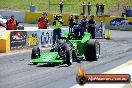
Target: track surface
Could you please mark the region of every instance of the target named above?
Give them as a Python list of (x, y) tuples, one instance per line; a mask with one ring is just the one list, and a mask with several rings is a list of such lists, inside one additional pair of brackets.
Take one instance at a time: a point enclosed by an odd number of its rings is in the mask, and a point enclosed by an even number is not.
[(30, 64), (30, 54), (32, 53), (26, 53), (14, 55), (0, 56), (0, 88), (68, 88), (76, 84), (75, 76), (77, 69), (77, 67), (81, 64), (83, 68), (88, 72), (86, 73), (102, 73), (106, 71), (116, 67), (132, 59), (132, 32), (128, 31), (117, 31), (113, 30), (115, 31), (111, 31), (112, 40), (107, 40), (101, 39), (99, 40), (101, 44), (101, 55), (99, 60), (94, 62), (91, 62), (83, 61), (80, 63), (74, 62), (72, 66), (68, 67), (65, 65), (57, 66), (53, 66), (45, 64), (40, 64), (36, 66)]

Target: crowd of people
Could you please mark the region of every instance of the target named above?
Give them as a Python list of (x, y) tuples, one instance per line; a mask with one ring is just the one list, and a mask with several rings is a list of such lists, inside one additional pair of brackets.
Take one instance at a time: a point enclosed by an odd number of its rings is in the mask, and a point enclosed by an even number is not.
[[(72, 14), (69, 18), (68, 23), (69, 21), (69, 32), (72, 33), (77, 34), (77, 32), (80, 32), (81, 37), (84, 33), (85, 32), (89, 32), (94, 40), (95, 36), (95, 27), (96, 23), (94, 19), (94, 15), (89, 16), (92, 18), (88, 20), (86, 15), (83, 15), (83, 17), (81, 21), (79, 23), (79, 16), (72, 17), (74, 16)], [(53, 26), (54, 27), (53, 34), (53, 44), (55, 44), (55, 40), (58, 39), (56, 38), (61, 36), (61, 31), (64, 20), (63, 22), (61, 14), (57, 14), (59, 15), (54, 15), (54, 19)], [(38, 20), (38, 29), (47, 29), (49, 26), (49, 21), (47, 17), (47, 13), (45, 12), (44, 11), (41, 15), (41, 16)], [(11, 15), (11, 18), (7, 20), (6, 25), (6, 29), (9, 30), (17, 30), (18, 23), (16, 19), (14, 19), (14, 15)]]
[(83, 17), (81, 21), (80, 22), (78, 21), (79, 17), (80, 16), (75, 16), (75, 18), (73, 18), (72, 14), (69, 19), (69, 32), (72, 32), (77, 33), (75, 32), (80, 31), (80, 32), (82, 36), (84, 32), (89, 32), (90, 33), (92, 38), (94, 39), (95, 37), (95, 29), (96, 21), (94, 19), (94, 15), (89, 16), (92, 17), (88, 20), (86, 15), (83, 15)]
[[(104, 8), (105, 6), (102, 2), (101, 4), (97, 3), (96, 5), (92, 5), (89, 1), (87, 5), (85, 2), (83, 2), (81, 3), (82, 7), (82, 15), (86, 14), (85, 11), (86, 13), (86, 8), (87, 6), (88, 15), (92, 14), (91, 13), (91, 10), (92, 6), (96, 6), (96, 15), (100, 15), (104, 15)], [(101, 14), (99, 14), (99, 13), (100, 13)]]

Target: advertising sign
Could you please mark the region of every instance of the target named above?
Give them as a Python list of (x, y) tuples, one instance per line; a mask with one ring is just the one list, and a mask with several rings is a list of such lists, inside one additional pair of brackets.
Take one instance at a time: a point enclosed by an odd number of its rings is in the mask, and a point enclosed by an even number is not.
[(132, 23), (127, 20), (128, 19), (122, 18), (116, 18), (112, 20), (111, 20), (109, 25), (107, 25), (108, 30), (109, 29), (113, 29), (124, 30), (132, 30)]
[(25, 31), (13, 31), (12, 33), (11, 31), (10, 38), (10, 45), (11, 49), (18, 48), (26, 46), (26, 44), (27, 32)]

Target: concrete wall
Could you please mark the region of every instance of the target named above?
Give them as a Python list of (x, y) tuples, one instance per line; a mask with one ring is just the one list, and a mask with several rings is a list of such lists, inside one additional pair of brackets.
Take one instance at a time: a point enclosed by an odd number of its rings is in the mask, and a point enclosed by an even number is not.
[(10, 18), (11, 15), (14, 15), (16, 17), (14, 18), (18, 20), (16, 21), (23, 23), (25, 18), (25, 12), (13, 11), (0, 11), (0, 14), (6, 19)]

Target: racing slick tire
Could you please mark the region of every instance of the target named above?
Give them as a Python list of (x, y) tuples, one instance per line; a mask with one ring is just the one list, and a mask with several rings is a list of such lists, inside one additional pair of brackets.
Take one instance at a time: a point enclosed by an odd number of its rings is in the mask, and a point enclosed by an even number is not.
[(84, 53), (86, 61), (97, 61), (99, 57), (100, 53), (100, 45), (99, 41), (94, 39), (90, 39), (86, 44), (87, 45), (84, 45), (85, 52)]
[(68, 66), (72, 65), (73, 60), (72, 57), (72, 48), (70, 44), (66, 43), (64, 45), (66, 52), (65, 50), (66, 60), (65, 59), (66, 63)]
[[(38, 59), (36, 58), (40, 57), (40, 51), (39, 47), (35, 46), (34, 48), (33, 46), (31, 57), (31, 59)], [(33, 65), (37, 65), (39, 63), (33, 63)]]

